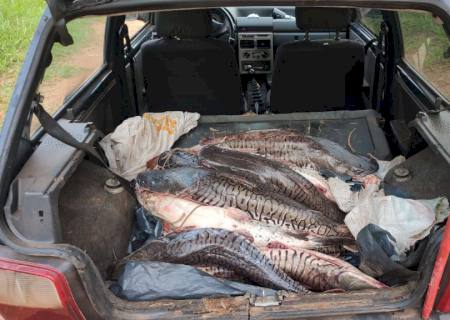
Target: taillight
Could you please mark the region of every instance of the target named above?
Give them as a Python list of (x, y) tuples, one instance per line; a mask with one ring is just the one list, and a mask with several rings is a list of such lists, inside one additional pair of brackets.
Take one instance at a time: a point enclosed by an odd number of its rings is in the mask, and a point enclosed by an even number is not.
[(31, 319), (35, 320), (46, 319), (84, 319), (84, 318), (73, 297), (66, 279), (60, 271), (50, 266), (0, 258), (0, 320), (7, 319), (5, 320), (13, 319), (17, 320), (24, 319)]

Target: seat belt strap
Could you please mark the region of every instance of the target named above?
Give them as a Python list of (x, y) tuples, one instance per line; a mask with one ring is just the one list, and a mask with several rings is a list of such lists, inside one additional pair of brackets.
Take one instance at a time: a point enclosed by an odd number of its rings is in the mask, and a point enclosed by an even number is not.
[(39, 102), (40, 98), (34, 100), (33, 104), (32, 111), (36, 116), (45, 132), (54, 138), (66, 144), (82, 151), (91, 156), (101, 163), (101, 165), (114, 175), (119, 181), (127, 192), (135, 198), (136, 196), (134, 191), (130, 182), (114, 172), (109, 168), (107, 159), (94, 147), (92, 145), (79, 141), (75, 138), (67, 131), (53, 118), (48, 114)]
[(136, 85), (135, 76), (134, 61), (132, 55), (132, 48), (131, 41), (129, 35), (129, 31), (128, 27), (124, 22), (119, 31), (120, 37), (125, 41), (125, 45), (126, 51), (124, 50), (125, 61), (124, 68), (126, 72), (126, 66), (129, 62), (131, 77), (132, 91), (133, 101), (135, 108), (136, 115), (137, 114), (139, 114), (139, 109), (137, 95), (136, 91), (137, 89)]
[[(383, 21), (380, 25), (380, 29), (379, 40), (377, 47), (377, 53), (375, 73), (376, 81), (375, 95), (372, 97), (376, 100), (373, 101), (373, 108), (378, 111), (380, 111), (384, 98), (384, 93), (386, 77), (387, 68), (386, 64), (386, 60), (383, 46), (385, 43), (388, 30), (387, 31), (387, 26)], [(381, 71), (380, 64), (382, 64), (384, 69), (382, 73)]]
[(143, 66), (142, 61), (142, 52), (138, 52), (135, 57), (136, 57), (136, 62), (135, 60), (136, 67), (140, 69), (135, 73), (136, 79), (136, 84), (137, 98), (139, 114), (143, 114), (144, 112), (148, 112), (149, 110), (147, 103), (147, 95), (145, 81), (143, 77), (142, 66)]

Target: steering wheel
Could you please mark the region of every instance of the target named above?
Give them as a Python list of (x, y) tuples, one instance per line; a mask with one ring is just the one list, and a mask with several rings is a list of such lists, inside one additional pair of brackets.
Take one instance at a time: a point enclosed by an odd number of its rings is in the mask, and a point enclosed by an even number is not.
[(226, 9), (218, 8), (216, 9), (211, 9), (211, 14), (214, 26), (214, 30), (210, 37), (215, 39), (222, 40), (228, 42), (234, 46), (235, 40), (235, 33), (234, 22), (225, 10)]

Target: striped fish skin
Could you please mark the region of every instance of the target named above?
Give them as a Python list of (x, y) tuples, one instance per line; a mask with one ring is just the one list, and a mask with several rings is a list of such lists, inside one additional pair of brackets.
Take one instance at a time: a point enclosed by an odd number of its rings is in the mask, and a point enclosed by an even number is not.
[(375, 172), (378, 168), (376, 164), (367, 158), (351, 153), (338, 144), (326, 139), (308, 136), (291, 129), (272, 129), (268, 130), (256, 130), (240, 133), (227, 135), (220, 137), (205, 139), (200, 143), (204, 145), (213, 144), (223, 147), (234, 149), (251, 151), (257, 154), (271, 158), (288, 162), (300, 167), (312, 167), (318, 170), (327, 170), (340, 175), (344, 175), (352, 177), (361, 177)]
[(232, 207), (237, 208), (248, 213), (253, 220), (263, 222), (269, 225), (276, 225), (295, 232), (309, 232), (320, 236), (324, 236), (353, 238), (347, 227), (328, 218), (318, 211), (307, 209), (295, 203), (290, 199), (274, 192), (267, 192), (258, 188), (258, 185), (239, 176), (230, 175), (209, 169), (184, 167), (164, 170), (149, 171), (139, 174), (136, 180), (139, 188), (161, 193), (168, 193), (188, 198), (206, 205), (221, 207)]
[(342, 289), (348, 291), (366, 289), (377, 289), (386, 287), (385, 285), (373, 278), (365, 274), (350, 264), (342, 260), (317, 252), (301, 248), (291, 249), (284, 249), (268, 248), (262, 251), (266, 256), (270, 258), (274, 264), (294, 279), (300, 282), (313, 291), (323, 291), (335, 289)]
[(169, 230), (176, 231), (185, 229), (200, 228), (219, 228), (236, 232), (245, 236), (256, 246), (260, 248), (273, 245), (288, 247), (300, 247), (335, 255), (341, 253), (341, 246), (345, 244), (354, 244), (354, 239), (327, 237), (322, 237), (311, 234), (302, 234), (302, 235), (285, 230), (276, 226), (271, 226), (251, 219), (247, 213), (235, 208), (225, 208), (203, 205), (190, 200), (166, 194), (160, 194), (143, 190), (138, 190), (137, 195), (138, 199), (142, 206), (154, 215), (162, 219), (169, 226)]
[(141, 260), (160, 261), (174, 263), (193, 265), (203, 264), (206, 265), (218, 265), (230, 269), (239, 274), (260, 285), (276, 289), (285, 290), (301, 293), (310, 293), (307, 289), (292, 279), (279, 269), (264, 255), (255, 247), (241, 235), (221, 229), (204, 228), (206, 229), (196, 229), (178, 234), (168, 241), (156, 240), (150, 242), (125, 258), (126, 261), (133, 260)]
[(345, 216), (335, 203), (327, 199), (311, 182), (282, 163), (256, 155), (237, 151), (220, 148), (213, 145), (202, 148), (199, 154), (201, 160), (206, 166), (223, 169), (228, 168), (238, 175), (251, 175), (253, 179), (257, 179), (274, 192), (281, 193), (290, 198), (305, 205), (311, 209), (319, 211), (329, 218), (335, 221), (342, 222)]
[(195, 268), (206, 273), (207, 273), (212, 276), (224, 279), (238, 281), (244, 282), (248, 279), (243, 278), (243, 277), (238, 275), (232, 270), (221, 266), (213, 265), (196, 265)]

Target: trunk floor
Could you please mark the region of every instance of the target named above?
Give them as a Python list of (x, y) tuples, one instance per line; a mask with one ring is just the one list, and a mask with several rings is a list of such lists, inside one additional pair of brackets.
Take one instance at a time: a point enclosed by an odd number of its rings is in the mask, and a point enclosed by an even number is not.
[(193, 146), (199, 143), (201, 139), (219, 134), (226, 134), (242, 132), (250, 130), (255, 130), (281, 128), (287, 128), (296, 129), (303, 133), (310, 135), (328, 139), (340, 144), (348, 149), (348, 140), (356, 153), (367, 156), (369, 153), (378, 159), (385, 160), (391, 159), (391, 155), (386, 137), (377, 122), (378, 114), (372, 110), (359, 110), (357, 111), (336, 111), (330, 112), (250, 115), (212, 116), (202, 116), (197, 127), (179, 139), (174, 147), (184, 148)]

